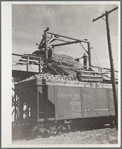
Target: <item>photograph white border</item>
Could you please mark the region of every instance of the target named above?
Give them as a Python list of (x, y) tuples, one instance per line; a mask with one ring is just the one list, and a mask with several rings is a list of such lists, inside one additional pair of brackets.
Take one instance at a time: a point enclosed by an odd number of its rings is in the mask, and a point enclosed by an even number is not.
[[(121, 103), (120, 99), (121, 95), (121, 78), (120, 72), (121, 74), (120, 61), (120, 40), (120, 30), (120, 9), (121, 9), (119, 1), (85, 1), (79, 2), (70, 1), (66, 2), (62, 1), (43, 1), (39, 2), (33, 1), (35, 2), (13, 1), (10, 2), (1, 2), (1, 40), (1, 56), (2, 62), (1, 69), (2, 67), (1, 75), (2, 89), (1, 87), (2, 92), (2, 96), (1, 105), (2, 103), (1, 110), (1, 121), (2, 119), (1, 126), (2, 126), (1, 133), (1, 139), (2, 137), (1, 143), (2, 147), (28, 147), (95, 147), (93, 148), (102, 147), (120, 147), (121, 142), (120, 137), (121, 139), (121, 117), (120, 115)], [(115, 144), (109, 145), (104, 144), (102, 145), (97, 144), (91, 145), (92, 144), (84, 145), (43, 145), (37, 146), (32, 144), (30, 145), (21, 144), (20, 146), (18, 145), (19, 146), (12, 145), (12, 139), (11, 141), (12, 135), (11, 130), (11, 93), (12, 81), (11, 83), (12, 77), (12, 71), (11, 73), (12, 67), (12, 20), (12, 4), (59, 4), (67, 4), (71, 5), (86, 4), (117, 4), (118, 6), (118, 25), (119, 23), (118, 30), (118, 40), (119, 38), (118, 43), (119, 51), (118, 56), (119, 60), (118, 64), (119, 72), (119, 88), (118, 86), (119, 91), (119, 95), (118, 106), (119, 104), (118, 113), (119, 126), (118, 129), (118, 145), (113, 145)]]

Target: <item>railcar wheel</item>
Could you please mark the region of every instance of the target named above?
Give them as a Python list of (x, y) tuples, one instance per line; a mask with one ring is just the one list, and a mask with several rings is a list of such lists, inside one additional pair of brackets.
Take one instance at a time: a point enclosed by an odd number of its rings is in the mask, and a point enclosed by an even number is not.
[(13, 123), (15, 124), (12, 124), (12, 138), (13, 140), (18, 139), (19, 133), (19, 128), (17, 123)]
[(31, 134), (32, 138), (36, 138), (38, 134), (38, 131), (37, 126), (33, 126), (31, 130)]
[(110, 128), (114, 128), (116, 126), (114, 121), (113, 119), (110, 123)]
[(39, 136), (46, 137), (48, 137), (50, 134), (50, 129), (48, 129), (43, 127), (39, 127), (38, 130), (38, 132)]
[(31, 138), (32, 137), (31, 133), (32, 125), (29, 123), (23, 123), (20, 128), (19, 134), (21, 139), (26, 139), (27, 140)]
[(57, 130), (56, 126), (50, 126), (50, 134), (55, 136), (56, 134), (57, 136)]
[(57, 134), (62, 134), (68, 132), (69, 132), (70, 128), (70, 125), (69, 124), (65, 124), (63, 125), (58, 127)]

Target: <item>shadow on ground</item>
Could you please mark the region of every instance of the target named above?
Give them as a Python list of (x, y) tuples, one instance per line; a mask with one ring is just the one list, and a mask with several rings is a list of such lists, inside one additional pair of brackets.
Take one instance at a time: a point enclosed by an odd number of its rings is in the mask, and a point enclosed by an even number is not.
[(38, 132), (34, 132), (36, 133), (32, 135), (30, 131), (28, 130), (27, 129), (22, 132), (22, 134), (19, 134), (16, 132), (15, 131), (12, 139), (13, 141), (16, 140), (32, 140), (36, 138), (49, 138), (51, 136), (58, 136), (62, 134), (73, 132), (77, 132), (78, 131), (80, 132), (94, 130), (102, 129), (111, 128), (115, 128), (115, 126), (109, 124), (99, 125), (92, 125), (88, 124), (84, 126), (79, 125), (78, 127), (78, 125), (71, 127), (72, 128), (68, 131), (58, 132), (56, 134), (52, 134), (47, 132), (42, 133), (44, 134), (39, 134)]

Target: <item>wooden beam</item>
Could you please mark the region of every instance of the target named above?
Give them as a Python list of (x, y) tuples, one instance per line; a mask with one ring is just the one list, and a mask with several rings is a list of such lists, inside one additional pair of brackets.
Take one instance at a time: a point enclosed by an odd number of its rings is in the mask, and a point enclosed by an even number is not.
[(78, 41), (72, 41), (74, 42), (63, 43), (59, 44), (51, 45), (53, 47), (66, 45), (71, 44), (78, 43)]
[(117, 7), (115, 7), (115, 8), (109, 11), (107, 11), (105, 12), (107, 13), (103, 14), (95, 19), (92, 20), (92, 22), (93, 22), (103, 17), (116, 10), (117, 9), (119, 8)]
[(73, 40), (80, 42), (88, 43), (88, 41), (84, 40), (77, 39), (65, 36), (59, 35), (60, 34), (56, 34), (49, 32), (46, 33), (49, 34), (61, 37)]
[(22, 56), (24, 55), (12, 53), (12, 55), (17, 56)]
[[(61, 39), (55, 37), (55, 40), (65, 42), (67, 43), (71, 41), (69, 41)], [(49, 38), (51, 37), (46, 37)]]

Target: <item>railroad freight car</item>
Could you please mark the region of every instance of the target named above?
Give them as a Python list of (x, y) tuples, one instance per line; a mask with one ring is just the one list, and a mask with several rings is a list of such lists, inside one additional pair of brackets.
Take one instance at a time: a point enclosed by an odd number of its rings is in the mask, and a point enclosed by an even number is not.
[[(13, 130), (13, 136), (21, 135), (26, 136), (26, 135), (35, 137), (37, 135), (53, 134), (57, 134), (63, 131), (65, 132), (73, 129), (76, 125), (81, 127), (88, 124), (92, 125), (99, 124), (101, 125), (110, 123), (112, 125), (116, 122), (117, 127), (117, 99), (113, 98), (113, 93), (117, 93), (115, 87), (118, 83), (118, 78), (115, 79), (114, 74), (114, 70), (95, 66), (92, 66), (91, 59), (91, 51), (90, 42), (86, 40), (82, 40), (56, 34), (50, 32), (48, 27), (44, 32), (44, 34), (40, 44), (37, 44), (39, 50), (34, 52), (31, 54), (26, 54), (22, 55), (20, 60), (18, 61), (17, 66), (21, 65), (26, 67), (26, 72), (22, 71), (13, 71), (12, 77), (20, 78), (19, 83), (15, 84), (15, 95), (13, 99), (12, 99), (14, 107), (13, 111), (14, 115)], [(83, 48), (87, 54), (89, 65), (82, 65), (70, 56), (65, 55), (61, 54), (54, 54), (54, 48), (58, 46), (62, 46), (66, 45), (79, 43), (83, 47), (81, 42), (87, 44), (87, 50)], [(34, 69), (38, 64), (39, 68), (38, 74), (28, 68), (30, 65), (34, 65)], [(37, 74), (34, 76), (32, 75)]]
[(27, 133), (26, 130), (33, 136), (38, 134), (42, 135), (46, 133), (51, 134), (56, 134), (62, 131), (67, 131), (72, 128), (73, 128), (73, 124), (78, 122), (79, 126), (85, 125), (88, 123), (93, 124), (97, 123), (102, 124), (106, 124), (108, 123), (113, 124), (115, 114), (112, 88), (112, 84), (107, 84), (96, 82), (90, 82), (68, 83), (60, 83), (46, 82), (43, 78), (43, 80), (38, 79), (35, 79), (23, 82), (22, 82), (15, 85), (16, 98), (19, 105), (16, 109), (17, 115), (16, 119), (13, 124), (18, 129), (18, 133)]

